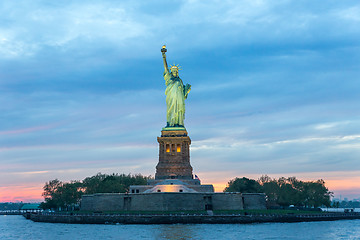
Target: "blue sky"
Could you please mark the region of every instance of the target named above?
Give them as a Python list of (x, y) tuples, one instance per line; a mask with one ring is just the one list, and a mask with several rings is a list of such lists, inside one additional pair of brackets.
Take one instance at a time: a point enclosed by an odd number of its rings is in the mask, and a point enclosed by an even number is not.
[(185, 125), (192, 140), (191, 160), (194, 171), (205, 183), (215, 183), (219, 190), (231, 178), (244, 176), (256, 179), (265, 173), (272, 177), (293, 176), (306, 180), (324, 179), (337, 196), (360, 198), (360, 87), (359, 83), (360, 69), (360, 3), (356, 1), (268, 1), (255, 0), (241, 1), (97, 1), (5, 1), (0, 4), (0, 199), (5, 199), (5, 193), (11, 194), (14, 199), (35, 199), (46, 181), (56, 178), (66, 181), (84, 178), (100, 172), (138, 173), (154, 175), (158, 157), (157, 137), (166, 123), (165, 87), (160, 49), (163, 44), (167, 45), (169, 63), (181, 64), (180, 78), (193, 86), (186, 103)]

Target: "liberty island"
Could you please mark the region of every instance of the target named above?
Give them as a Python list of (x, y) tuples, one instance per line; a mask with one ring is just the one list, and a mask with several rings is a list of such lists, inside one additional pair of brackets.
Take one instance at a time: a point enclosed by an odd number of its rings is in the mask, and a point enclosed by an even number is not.
[(295, 214), (278, 213), (267, 210), (266, 203), (266, 197), (264, 193), (220, 192), (215, 192), (212, 184), (201, 184), (201, 180), (193, 175), (193, 169), (190, 162), (190, 150), (191, 140), (185, 127), (184, 121), (185, 117), (185, 102), (191, 89), (191, 84), (184, 85), (182, 80), (179, 76), (179, 68), (176, 64), (168, 68), (166, 56), (167, 49), (164, 45), (161, 49), (164, 66), (164, 77), (166, 88), (165, 92), (166, 98), (166, 126), (161, 129), (161, 136), (156, 138), (159, 145), (159, 156), (154, 179), (149, 179), (146, 185), (131, 185), (127, 193), (99, 193), (82, 195), (81, 202), (81, 210), (76, 213), (55, 213), (27, 214), (26, 217), (38, 222), (73, 223), (95, 223), (99, 224), (108, 223), (139, 224), (192, 223), (236, 223), (289, 222), (328, 221), (343, 219), (360, 219), (360, 213), (306, 213), (302, 212)]

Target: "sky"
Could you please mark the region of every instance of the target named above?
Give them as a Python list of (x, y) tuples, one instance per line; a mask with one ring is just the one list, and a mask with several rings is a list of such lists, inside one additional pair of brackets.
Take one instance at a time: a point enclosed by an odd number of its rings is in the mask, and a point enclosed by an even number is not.
[(258, 178), (266, 174), (273, 178), (294, 176), (305, 181), (323, 179), (336, 198), (360, 198), (360, 1), (260, 0), (177, 0), (121, 1), (99, 0), (80, 1), (2, 0), (0, 4), (0, 201), (42, 201), (42, 188), (47, 181), (57, 178), (62, 181), (80, 180), (98, 173), (137, 173), (154, 176), (158, 157), (157, 139), (166, 123), (165, 83), (163, 77), (163, 64), (160, 49), (166, 43), (168, 62), (181, 65), (180, 78), (193, 86), (186, 103), (185, 126), (191, 139), (191, 165), (203, 184), (214, 184), (216, 191), (222, 191), (228, 181), (236, 177)]

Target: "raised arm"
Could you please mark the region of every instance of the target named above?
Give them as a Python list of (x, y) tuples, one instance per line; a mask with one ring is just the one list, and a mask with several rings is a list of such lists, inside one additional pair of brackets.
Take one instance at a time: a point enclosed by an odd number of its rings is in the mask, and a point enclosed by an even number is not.
[(161, 50), (163, 59), (165, 72), (169, 72), (168, 65), (167, 66), (166, 54), (165, 54), (167, 50), (165, 45), (163, 45)]

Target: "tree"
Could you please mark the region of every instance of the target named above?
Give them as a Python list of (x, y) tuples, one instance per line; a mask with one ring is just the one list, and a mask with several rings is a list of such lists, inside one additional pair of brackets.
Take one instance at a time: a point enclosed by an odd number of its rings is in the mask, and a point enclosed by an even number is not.
[(271, 204), (269, 205), (277, 204), (278, 199), (280, 194), (280, 188), (278, 184), (276, 179), (273, 179), (266, 175), (262, 175), (258, 180), (259, 183), (262, 187), (262, 189), (266, 196), (267, 196), (267, 201)]
[(130, 185), (145, 185), (150, 177), (146, 177), (139, 174), (135, 175), (117, 174), (114, 173), (110, 175), (98, 173), (98, 174), (91, 177), (87, 177), (82, 181), (72, 181), (64, 183), (56, 179), (47, 182), (43, 188), (44, 190), (43, 194), (45, 202), (40, 205), (44, 209), (60, 209), (73, 210), (76, 205), (78, 205), (83, 194), (106, 193), (121, 193), (128, 192)]
[(68, 211), (70, 207), (73, 210), (75, 206), (79, 204), (83, 193), (82, 183), (78, 181), (72, 181), (69, 183), (65, 183), (60, 187), (58, 189), (56, 193), (56, 197), (58, 198), (58, 203), (60, 207), (65, 208), (66, 208)]
[(251, 193), (263, 192), (266, 194), (268, 203), (272, 205), (276, 204), (285, 207), (290, 205), (310, 207), (330, 206), (330, 198), (333, 194), (325, 187), (325, 183), (322, 179), (315, 181), (309, 181), (307, 182), (296, 179), (296, 177), (281, 177), (278, 179), (273, 179), (266, 175), (262, 175), (257, 181), (243, 177), (244, 178), (236, 178), (229, 181), (227, 186), (224, 191), (227, 192), (236, 192)]
[(47, 198), (51, 198), (54, 193), (56, 192), (59, 187), (63, 185), (63, 183), (57, 179), (55, 179), (46, 183), (44, 187), (43, 188), (44, 191), (42, 195), (45, 199)]
[(251, 193), (257, 193), (262, 192), (262, 189), (260, 184), (256, 181), (252, 179), (249, 179), (245, 177), (241, 178), (236, 178), (228, 182), (228, 186), (224, 189), (224, 192), (232, 192)]
[(56, 179), (52, 180), (45, 184), (44, 189), (43, 195), (46, 201), (40, 205), (44, 209), (67, 209), (70, 207), (74, 208), (75, 205), (79, 203), (80, 200), (83, 193), (82, 184), (80, 181), (72, 181), (69, 183), (64, 183)]
[(305, 194), (305, 198), (304, 200), (305, 206), (311, 207), (315, 207), (316, 208), (322, 206), (330, 207), (331, 203), (330, 199), (333, 193), (328, 190), (325, 186), (325, 182), (321, 179), (320, 180), (307, 182), (305, 184), (304, 190)]
[(59, 199), (55, 196), (57, 195), (57, 191), (63, 184), (62, 182), (57, 179), (55, 179), (46, 183), (44, 187), (43, 186), (44, 193), (43, 191), (42, 195), (44, 198), (45, 202), (40, 205), (41, 208), (46, 209), (58, 209), (59, 207)]
[(279, 191), (277, 203), (280, 205), (285, 207), (291, 205), (298, 206), (302, 206), (303, 204), (303, 182), (298, 180), (294, 177), (292, 177), (286, 178), (282, 177), (277, 180), (280, 189)]
[(278, 204), (282, 206), (286, 207), (290, 205), (299, 205), (299, 204), (301, 201), (301, 199), (299, 199), (299, 193), (296, 189), (295, 190), (291, 184), (285, 182), (280, 185), (280, 189), (277, 201)]
[(83, 179), (83, 185), (86, 194), (101, 193), (123, 193), (129, 191), (130, 185), (146, 185), (147, 181), (151, 177), (145, 177), (139, 174), (138, 175), (114, 174), (110, 175), (98, 173), (97, 175)]

